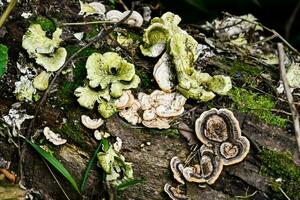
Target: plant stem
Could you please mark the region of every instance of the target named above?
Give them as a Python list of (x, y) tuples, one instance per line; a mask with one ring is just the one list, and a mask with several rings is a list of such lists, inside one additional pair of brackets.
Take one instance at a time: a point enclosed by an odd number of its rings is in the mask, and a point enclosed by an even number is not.
[(1, 28), (6, 20), (9, 16), (11, 12), (14, 8), (17, 3), (17, 0), (11, 0), (11, 1), (6, 9), (2, 15), (0, 19), (0, 28)]

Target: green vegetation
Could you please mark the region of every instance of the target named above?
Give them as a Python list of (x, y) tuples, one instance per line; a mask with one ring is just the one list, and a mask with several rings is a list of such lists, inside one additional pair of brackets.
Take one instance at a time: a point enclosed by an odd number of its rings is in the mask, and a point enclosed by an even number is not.
[[(84, 81), (87, 74), (86, 67), (85, 68), (86, 59), (79, 59), (75, 64), (75, 68), (73, 68), (74, 80), (73, 82), (68, 82), (66, 81), (62, 83), (62, 85), (59, 89), (57, 94), (59, 98), (60, 104), (62, 106), (71, 106), (76, 100), (76, 99), (74, 95), (74, 90), (78, 87), (84, 84)], [(80, 58), (86, 58), (97, 50), (93, 48), (88, 48), (84, 50), (77, 56)], [(70, 45), (66, 47), (69, 56), (73, 54), (81, 48), (77, 46)]]
[(275, 101), (271, 98), (266, 96), (262, 96), (252, 92), (246, 90), (246, 89), (239, 88), (235, 87), (237, 88), (232, 89), (229, 94), (232, 99), (234, 103), (234, 105), (240, 112), (249, 113), (253, 114), (254, 115), (266, 123), (272, 125), (281, 127), (285, 127), (287, 123), (287, 119), (285, 119), (272, 113), (272, 109), (276, 108), (275, 107)]
[(154, 87), (156, 83), (154, 84), (155, 83), (151, 80), (152, 74), (143, 69), (136, 69), (136, 73), (140, 78), (142, 80), (140, 84), (140, 87), (144, 89), (153, 89), (156, 87)]
[(180, 136), (179, 130), (175, 128), (163, 129), (165, 130), (153, 129), (147, 128), (146, 130), (148, 131), (146, 132), (154, 135), (159, 135), (166, 136), (170, 138), (179, 138)]
[(59, 129), (59, 128), (52, 130), (55, 132), (60, 134), (63, 138), (65, 137), (70, 141), (82, 148), (86, 148), (87, 147), (85, 141), (84, 142), (84, 137), (82, 133), (85, 131), (80, 123), (68, 122), (64, 124), (62, 128)]
[(3, 76), (6, 71), (6, 67), (8, 62), (8, 49), (5, 45), (1, 44), (0, 45), (0, 79)]
[(42, 16), (39, 16), (31, 23), (40, 24), (42, 28), (44, 31), (52, 33), (53, 32), (56, 30), (56, 26), (54, 22), (47, 18)]
[(228, 70), (230, 76), (243, 81), (248, 84), (252, 85), (256, 85), (256, 80), (254, 79), (262, 73), (262, 69), (258, 68), (260, 67), (250, 65), (245, 63), (246, 62), (238, 61), (232, 61), (224, 60), (226, 61), (222, 61), (223, 63), (231, 67)]
[[(271, 178), (271, 188), (276, 192), (275, 196), (280, 199), (285, 199), (280, 189), (282, 189), (291, 199), (296, 200), (300, 200), (300, 167), (296, 165), (293, 161), (292, 156), (289, 152), (278, 152), (265, 149), (258, 155), (261, 161), (261, 172), (262, 174)], [(280, 182), (275, 180), (279, 178), (283, 180)]]

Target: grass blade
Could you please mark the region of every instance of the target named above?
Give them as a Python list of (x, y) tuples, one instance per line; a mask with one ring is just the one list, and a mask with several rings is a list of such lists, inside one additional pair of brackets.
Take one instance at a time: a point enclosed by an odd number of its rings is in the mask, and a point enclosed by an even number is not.
[(40, 155), (41, 156), (46, 160), (60, 173), (68, 180), (76, 191), (80, 194), (80, 192), (75, 180), (73, 178), (71, 175), (63, 165), (53, 156), (40, 147), (29, 140), (25, 138), (25, 141), (33, 147)]
[(141, 179), (129, 179), (127, 180), (115, 187), (115, 189), (120, 191), (123, 190), (124, 190), (139, 183), (141, 183), (145, 180)]
[(82, 193), (85, 187), (87, 182), (88, 176), (93, 165), (96, 158), (97, 158), (97, 154), (99, 151), (102, 145), (102, 141), (100, 141), (100, 142), (96, 149), (85, 170), (81, 185), (80, 190)]

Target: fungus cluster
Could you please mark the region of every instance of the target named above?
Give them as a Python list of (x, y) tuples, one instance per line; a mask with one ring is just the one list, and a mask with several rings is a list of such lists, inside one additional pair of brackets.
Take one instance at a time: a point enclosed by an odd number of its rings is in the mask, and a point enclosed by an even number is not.
[(138, 95), (138, 99), (135, 99), (131, 93), (125, 92), (123, 94), (119, 101), (117, 102), (120, 116), (130, 123), (134, 125), (141, 123), (145, 126), (149, 128), (167, 129), (171, 127), (169, 123), (174, 117), (181, 115), (184, 111), (184, 105), (186, 101), (185, 97), (178, 93), (167, 93), (163, 91), (159, 90), (155, 90), (149, 95), (145, 93), (141, 92)]
[[(197, 41), (178, 26), (181, 20), (179, 16), (170, 12), (164, 13), (161, 18), (153, 18), (149, 27), (144, 31), (143, 40), (144, 44), (140, 46), (141, 51), (145, 56), (156, 57), (163, 54), (154, 68), (153, 75), (159, 86), (164, 92), (169, 92), (176, 88), (181, 93), (187, 98), (190, 98), (203, 101), (208, 101), (215, 97), (215, 94), (226, 95), (232, 86), (230, 77), (219, 75), (212, 76), (207, 73), (203, 73), (195, 69), (194, 65), (201, 51), (203, 45), (199, 45)], [(177, 78), (178, 85), (175, 84)], [(172, 71), (177, 75), (173, 75)]]
[[(248, 153), (250, 148), (250, 144), (247, 138), (241, 135), (241, 130), (238, 122), (231, 111), (224, 109), (213, 109), (203, 112), (200, 117), (196, 120), (195, 127), (196, 136), (202, 144), (202, 145), (198, 151), (199, 155), (199, 162), (191, 166), (184, 167), (184, 166), (178, 157), (173, 157), (170, 162), (170, 166), (174, 177), (180, 184), (185, 184), (185, 181), (198, 183), (201, 184), (213, 184), (218, 178), (221, 173), (224, 166), (232, 165), (242, 161)], [(170, 191), (170, 187), (165, 187), (166, 193), (173, 199), (175, 189)]]
[(50, 142), (55, 145), (61, 145), (66, 143), (67, 141), (66, 139), (62, 139), (60, 135), (55, 133), (52, 131), (51, 131), (49, 127), (45, 127), (43, 130), (43, 133), (46, 139)]
[[(57, 71), (65, 62), (67, 56), (67, 52), (65, 48), (60, 47), (62, 30), (58, 27), (52, 35), (52, 38), (49, 38), (46, 33), (39, 24), (31, 24), (30, 26), (24, 35), (22, 41), (22, 47), (26, 50), (30, 57), (35, 59), (36, 63), (44, 68), (44, 70), (39, 70), (40, 74), (36, 76), (29, 76), (28, 74), (20, 76), (20, 81), (15, 82), (15, 90), (16, 98), (21, 101), (25, 100), (32, 101), (34, 96), (36, 93), (36, 89), (42, 91), (46, 90), (48, 88), (48, 84), (51, 73)], [(35, 78), (32, 80), (30, 79)]]
[(96, 102), (99, 102), (98, 111), (104, 118), (108, 118), (112, 115), (118, 111), (114, 102), (120, 97), (122, 96), (123, 90), (127, 90), (129, 89), (138, 87), (140, 82), (140, 78), (135, 74), (135, 69), (134, 65), (128, 62), (116, 53), (112, 52), (107, 52), (103, 54), (98, 53), (94, 53), (88, 57), (86, 64), (88, 84), (83, 87), (80, 87), (75, 90), (75, 94), (78, 98), (79, 104), (84, 107), (92, 110)]

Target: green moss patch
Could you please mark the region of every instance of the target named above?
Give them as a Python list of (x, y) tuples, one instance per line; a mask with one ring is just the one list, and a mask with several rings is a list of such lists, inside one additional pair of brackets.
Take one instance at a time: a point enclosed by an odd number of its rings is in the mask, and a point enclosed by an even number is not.
[(78, 123), (68, 122), (64, 124), (62, 128), (59, 129), (55, 129), (54, 132), (59, 133), (63, 138), (67, 138), (69, 142), (70, 141), (82, 148), (86, 148), (87, 146), (84, 140), (84, 135), (83, 137), (84, 130), (82, 126), (78, 121)]
[(147, 129), (149, 128), (145, 129), (148, 130), (145, 132), (155, 135), (159, 135), (166, 136), (170, 138), (179, 138), (180, 136), (179, 130), (174, 128), (166, 129), (162, 130), (156, 129)]
[(43, 30), (47, 32), (53, 33), (56, 29), (56, 24), (51, 20), (45, 17), (41, 16), (37, 16), (35, 20), (31, 21), (33, 22), (31, 23), (40, 24)]
[(246, 90), (241, 88), (235, 88), (231, 90), (229, 95), (232, 99), (234, 103), (234, 105), (240, 112), (249, 113), (253, 114), (264, 122), (274, 126), (285, 127), (287, 123), (287, 119), (285, 119), (272, 113), (272, 109), (274, 109), (276, 104), (274, 100), (271, 98), (266, 96), (262, 96), (252, 92)]
[[(300, 167), (296, 165), (293, 161), (292, 156), (289, 152), (278, 152), (265, 149), (258, 155), (261, 161), (261, 172), (262, 174), (271, 178), (271, 188), (276, 192), (274, 196), (280, 199), (285, 199), (285, 198), (280, 190), (281, 189), (292, 199), (296, 200), (300, 200)], [(279, 178), (283, 180), (281, 182), (277, 181), (276, 183), (276, 179), (280, 179)]]

